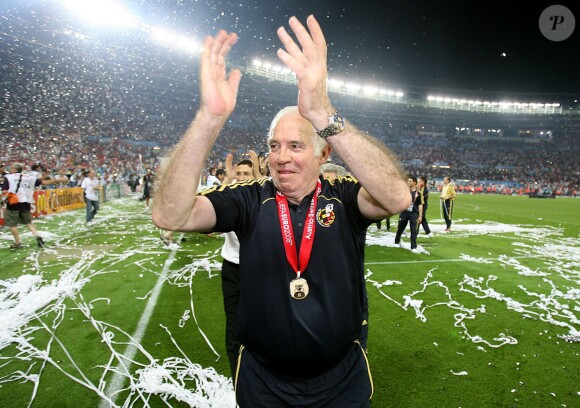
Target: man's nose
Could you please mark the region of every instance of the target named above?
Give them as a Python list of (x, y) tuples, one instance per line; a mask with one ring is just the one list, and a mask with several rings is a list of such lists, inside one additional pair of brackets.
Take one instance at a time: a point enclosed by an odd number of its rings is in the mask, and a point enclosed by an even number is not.
[(276, 164), (280, 165), (285, 164), (291, 161), (291, 156), (285, 148), (282, 148), (276, 159)]

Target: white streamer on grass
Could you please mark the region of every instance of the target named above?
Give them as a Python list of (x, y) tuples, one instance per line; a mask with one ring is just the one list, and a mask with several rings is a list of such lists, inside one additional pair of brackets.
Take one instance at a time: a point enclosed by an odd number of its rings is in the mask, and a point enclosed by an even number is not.
[[(82, 214), (63, 213), (53, 216), (62, 219), (59, 227), (52, 232), (42, 231), (43, 237), (50, 237), (49, 243), (57, 243), (58, 250), (49, 248), (41, 252), (31, 252), (19, 277), (0, 281), (0, 350), (12, 345), (17, 352), (7, 356), (0, 355), (0, 367), (7, 372), (13, 362), (29, 364), (24, 370), (20, 368), (0, 378), (0, 385), (15, 382), (30, 382), (34, 385), (28, 405), (33, 405), (47, 365), (51, 365), (63, 375), (97, 394), (111, 407), (149, 406), (149, 401), (154, 394), (168, 407), (179, 401), (193, 407), (230, 407), (235, 405), (231, 380), (218, 374), (212, 367), (202, 367), (190, 360), (165, 327), (178, 355), (159, 360), (141, 345), (139, 340), (119, 327), (94, 319), (92, 310), (96, 302), (110, 303), (107, 297), (98, 297), (85, 302), (81, 293), (82, 287), (94, 277), (111, 273), (120, 273), (129, 256), (136, 259), (133, 263), (139, 274), (154, 274), (160, 277), (155, 261), (167, 257), (167, 249), (162, 247), (157, 231), (141, 214), (129, 213), (137, 207), (129, 200), (119, 200), (129, 209), (119, 210), (105, 207), (98, 215), (97, 227), (112, 223), (127, 223), (126, 232), (106, 231), (109, 243), (91, 248), (77, 244), (69, 238), (73, 232), (78, 242), (100, 232), (98, 228), (85, 229)], [(508, 310), (566, 329), (569, 333), (558, 336), (567, 341), (574, 342), (580, 340), (578, 319), (580, 291), (572, 288), (580, 285), (580, 253), (577, 240), (563, 237), (560, 229), (547, 227), (517, 226), (487, 222), (469, 226), (457, 219), (452, 232), (442, 238), (452, 240), (478, 234), (492, 235), (500, 239), (507, 234), (516, 235), (521, 241), (512, 244), (517, 256), (509, 257), (503, 255), (480, 259), (463, 253), (457, 261), (487, 264), (496, 263), (508, 273), (512, 271), (530, 279), (541, 279), (550, 289), (549, 293), (536, 293), (525, 284), (518, 287), (526, 302), (499, 293), (492, 287), (498, 278), (492, 274), (485, 278), (464, 277), (455, 287), (449, 287), (434, 278), (435, 268), (428, 271), (418, 290), (396, 298), (388, 293), (396, 286), (399, 291), (407, 282), (391, 280), (372, 281), (370, 269), (366, 277), (384, 297), (424, 322), (430, 317), (430, 310), (438, 306), (454, 309), (455, 326), (480, 350), (516, 344), (516, 340), (499, 329), (494, 338), (483, 338), (469, 328), (469, 323), (487, 312), (485, 303), (474, 309), (462, 305), (453, 294), (457, 289), (484, 302), (502, 302)], [(108, 363), (98, 366), (104, 371), (96, 385), (92, 383), (56, 333), (66, 314), (65, 300), (71, 300), (110, 351)], [(191, 263), (178, 270), (171, 270), (144, 296), (136, 299), (148, 300), (163, 283), (189, 288), (191, 307), (180, 316), (179, 327), (184, 329), (192, 321), (215, 356), (220, 357), (197, 321), (193, 299), (193, 278), (199, 270), (206, 271), (209, 279), (215, 277), (221, 265), (217, 260), (217, 252), (194, 256)], [(151, 237), (144, 239), (139, 247), (119, 252), (114, 251), (117, 242), (133, 232), (135, 223), (151, 230)], [(366, 243), (373, 245), (394, 246), (394, 233), (370, 231)], [(107, 373), (113, 372), (127, 382), (109, 397), (105, 394)], [(52, 256), (51, 268), (61, 267), (59, 279), (49, 280), (40, 256)], [(50, 334), (44, 350), (31, 343), (37, 330)], [(515, 259), (533, 257), (541, 260), (544, 266), (533, 270)], [(66, 365), (51, 358), (53, 344), (61, 348), (67, 360)], [(552, 280), (552, 275), (570, 282), (570, 287), (563, 289)], [(427, 250), (417, 256), (419, 263), (430, 259)], [(430, 291), (428, 299), (433, 299), (433, 291), (440, 294), (440, 300), (427, 302), (426, 292)], [(137, 353), (129, 357), (121, 352), (129, 347)], [(112, 399), (123, 394), (125, 399), (118, 406)], [(467, 375), (466, 371), (452, 371), (452, 375)], [(22, 234), (23, 241), (34, 239), (28, 234)], [(430, 242), (420, 235), (419, 242)], [(0, 239), (10, 239), (8, 235), (0, 235)], [(36, 221), (42, 227), (43, 219)]]
[[(485, 222), (478, 226), (454, 224), (454, 233), (444, 237), (450, 239), (461, 237), (466, 233), (502, 236), (507, 233), (530, 240), (534, 245), (514, 241), (514, 251), (526, 257), (541, 259), (546, 266), (545, 270), (529, 268), (513, 257), (502, 255), (494, 259), (486, 258), (476, 258), (466, 254), (461, 254), (460, 259), (470, 262), (489, 264), (496, 262), (507, 268), (511, 268), (521, 275), (527, 277), (542, 277), (544, 282), (552, 287), (551, 293), (547, 295), (531, 292), (521, 285), (519, 287), (527, 296), (538, 298), (527, 305), (497, 292), (487, 285), (498, 278), (490, 274), (484, 288), (480, 286), (483, 282), (483, 278), (471, 278), (466, 275), (458, 285), (460, 290), (472, 294), (480, 299), (488, 298), (505, 303), (508, 309), (516, 311), (528, 318), (536, 318), (554, 325), (568, 329), (569, 333), (558, 336), (569, 342), (580, 342), (578, 327), (580, 322), (574, 313), (580, 311), (580, 290), (571, 288), (566, 291), (558, 290), (553, 281), (547, 278), (552, 273), (556, 273), (564, 279), (573, 281), (576, 285), (580, 284), (580, 274), (578, 270), (580, 263), (580, 253), (577, 240), (561, 238), (562, 232), (558, 228), (514, 225)], [(485, 313), (485, 305), (477, 309), (471, 309), (459, 304), (453, 297), (450, 289), (441, 282), (432, 281), (434, 268), (427, 273), (421, 290), (403, 296), (401, 301), (395, 300), (381, 289), (386, 285), (368, 279), (372, 272), (367, 272), (367, 281), (373, 284), (382, 295), (405, 310), (413, 310), (417, 318), (423, 321), (427, 320), (426, 312), (430, 307), (445, 306), (459, 311), (455, 314), (455, 326), (461, 327), (465, 336), (474, 343), (483, 343), (490, 347), (498, 347), (509, 344), (517, 344), (516, 339), (501, 332), (492, 339), (485, 340), (479, 335), (471, 335), (467, 327), (467, 321), (475, 319), (478, 313)], [(445, 301), (425, 305), (423, 300), (419, 298), (428, 288), (433, 286), (443, 288)], [(393, 234), (370, 230), (373, 239), (367, 238), (367, 243), (389, 247), (394, 246)], [(471, 290), (465, 288), (470, 285)], [(557, 243), (552, 242), (554, 238)]]
[[(213, 368), (203, 368), (185, 358), (172, 357), (160, 363), (141, 346), (138, 336), (133, 337), (119, 327), (94, 319), (91, 313), (95, 302), (111, 303), (107, 297), (99, 297), (85, 302), (80, 292), (84, 285), (98, 275), (121, 272), (116, 267), (126, 262), (128, 257), (140, 259), (134, 263), (143, 272), (157, 274), (155, 268), (150, 268), (156, 257), (165, 254), (158, 239), (144, 240), (144, 246), (119, 253), (110, 250), (115, 248), (115, 242), (130, 234), (115, 233), (108, 244), (94, 246), (95, 250), (86, 250), (82, 247), (70, 246), (67, 236), (74, 231), (76, 239), (80, 241), (99, 232), (93, 227), (87, 230), (80, 221), (64, 221), (60, 223), (63, 231), (42, 232), (43, 237), (50, 237), (49, 242), (52, 246), (40, 252), (31, 252), (26, 260), (26, 266), (19, 277), (0, 281), (0, 351), (10, 345), (18, 351), (15, 355), (0, 356), (0, 366), (5, 372), (13, 362), (28, 362), (28, 368), (24, 371), (19, 369), (0, 378), (0, 384), (26, 381), (34, 384), (28, 406), (33, 405), (46, 364), (50, 364), (66, 377), (99, 395), (108, 406), (117, 407), (112, 398), (124, 391), (127, 395), (121, 407), (149, 406), (148, 400), (155, 393), (168, 406), (172, 406), (171, 400), (182, 401), (197, 407), (230, 407), (235, 404), (231, 380), (218, 374)], [(87, 322), (91, 324), (111, 353), (108, 364), (100, 366), (104, 372), (97, 384), (93, 384), (55, 333), (63, 320), (67, 309), (63, 303), (68, 299), (72, 300)], [(204, 258), (178, 271), (171, 271), (170, 281), (189, 275), (186, 285), (191, 286), (191, 279), (198, 268), (209, 271), (209, 276), (218, 276), (212, 272), (222, 266), (216, 262)], [(110, 222), (128, 221), (128, 227), (135, 222), (143, 223), (143, 216), (127, 215), (126, 211), (107, 209), (105, 215), (101, 215), (97, 225)], [(128, 387), (113, 391), (111, 398), (105, 392), (105, 374), (112, 372), (128, 381)], [(50, 267), (63, 266), (59, 278), (48, 282), (43, 276), (43, 264), (40, 257), (51, 257), (57, 262), (51, 262)], [(34, 333), (40, 330), (50, 334), (45, 349), (39, 349), (31, 343)], [(65, 369), (63, 363), (54, 360), (50, 357), (53, 344), (59, 345), (71, 369)], [(219, 356), (196, 320), (197, 327), (214, 353)], [(137, 363), (136, 353), (148, 360), (149, 364)], [(121, 353), (119, 349), (131, 349), (136, 351), (130, 355)], [(74, 213), (54, 215), (55, 217), (72, 218)], [(163, 377), (157, 377), (152, 374), (163, 368)], [(43, 220), (39, 219), (36, 224), (42, 229)], [(172, 337), (173, 345), (183, 354)], [(46, 324), (44, 320), (52, 320), (52, 324)], [(146, 297), (153, 295), (155, 287)], [(153, 225), (143, 224), (152, 230)], [(171, 384), (170, 391), (164, 383)], [(125, 340), (115, 340), (120, 336)], [(26, 233), (21, 237), (26, 240)]]

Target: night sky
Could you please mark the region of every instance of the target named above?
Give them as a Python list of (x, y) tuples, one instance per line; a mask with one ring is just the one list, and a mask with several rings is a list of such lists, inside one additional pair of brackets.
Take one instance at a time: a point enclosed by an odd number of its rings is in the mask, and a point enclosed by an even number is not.
[[(580, 98), (580, 3), (569, 1), (507, 1), (497, 2), (447, 1), (409, 1), (325, 0), (321, 1), (223, 0), (122, 0), (123, 4), (142, 21), (195, 37), (201, 42), (205, 34), (214, 33), (218, 27), (237, 32), (241, 38), (232, 54), (237, 60), (259, 58), (277, 62), (276, 49), (281, 45), (275, 33), (278, 26), (286, 25), (289, 17), (294, 14), (303, 21), (311, 13), (321, 22), (329, 47), (329, 74), (344, 80), (361, 82), (396, 88), (409, 92), (504, 96), (523, 95), (547, 97), (566, 94), (566, 99)], [(570, 38), (555, 43), (545, 38), (540, 31), (538, 22), (541, 11), (553, 4), (562, 4), (569, 8), (576, 18), (576, 29)], [(60, 7), (58, 0), (2, 0), (2, 7), (36, 7), (36, 3), (44, 3), (44, 7)], [(68, 24), (84, 29), (82, 21), (63, 13), (63, 18)], [(1, 19), (0, 29), (6, 31), (10, 19)]]
[(580, 7), (577, 2), (567, 1), (504, 1), (500, 2), (446, 1), (371, 1), (364, 0), (284, 1), (248, 0), (225, 1), (142, 1), (135, 5), (136, 10), (141, 9), (144, 18), (172, 24), (200, 37), (219, 28), (236, 31), (241, 38), (235, 55), (239, 58), (249, 55), (275, 60), (275, 50), (280, 45), (275, 33), (278, 26), (286, 24), (289, 16), (295, 15), (302, 20), (313, 13), (321, 22), (329, 47), (329, 66), (332, 73), (355, 80), (363, 80), (418, 90), (463, 90), (504, 94), (519, 93), (573, 94), (580, 93), (580, 30), (577, 26), (571, 37), (561, 42), (554, 42), (545, 38), (540, 31), (538, 22), (541, 11), (553, 4), (560, 4), (570, 8), (576, 19), (576, 26), (580, 25)]

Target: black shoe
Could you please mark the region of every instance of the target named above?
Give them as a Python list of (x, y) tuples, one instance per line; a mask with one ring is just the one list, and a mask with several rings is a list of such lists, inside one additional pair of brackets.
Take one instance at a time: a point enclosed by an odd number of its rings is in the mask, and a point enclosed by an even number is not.
[(46, 246), (46, 245), (42, 238), (43, 237), (37, 236), (39, 237), (36, 237), (38, 247), (41, 248), (47, 247)]
[(20, 243), (12, 243), (10, 246), (11, 249), (18, 249), (22, 247), (22, 244)]

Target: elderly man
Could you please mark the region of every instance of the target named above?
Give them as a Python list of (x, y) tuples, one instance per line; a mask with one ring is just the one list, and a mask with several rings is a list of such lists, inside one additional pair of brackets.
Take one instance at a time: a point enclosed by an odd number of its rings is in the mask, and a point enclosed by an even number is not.
[[(297, 39), (297, 43), (282, 26), (277, 33), (285, 48), (278, 51), (279, 59), (294, 72), (298, 81), (298, 106), (282, 109), (273, 120), (268, 137), (271, 178), (245, 182), (196, 195), (197, 187), (191, 180), (199, 180), (205, 161), (222, 128), (235, 108), (241, 73), (236, 69), (226, 74), (225, 58), (237, 39), (237, 34), (223, 31), (205, 39), (201, 63), (201, 105), (194, 120), (175, 149), (163, 172), (158, 197), (153, 207), (153, 221), (160, 228), (187, 231), (235, 231), (240, 241), (240, 292), (238, 338), (241, 344), (235, 381), (237, 402), (240, 407), (350, 406), (366, 407), (372, 395), (372, 382), (366, 356), (358, 341), (361, 330), (363, 302), (361, 277), (364, 256), (363, 237), (372, 222), (400, 212), (410, 206), (409, 193), (397, 160), (383, 144), (359, 130), (335, 110), (327, 94), (327, 45), (321, 29), (314, 16), (310, 16), (305, 27), (293, 16), (288, 22)], [(319, 177), (320, 165), (326, 162), (332, 149), (340, 156), (356, 178), (343, 178), (332, 183)]]

